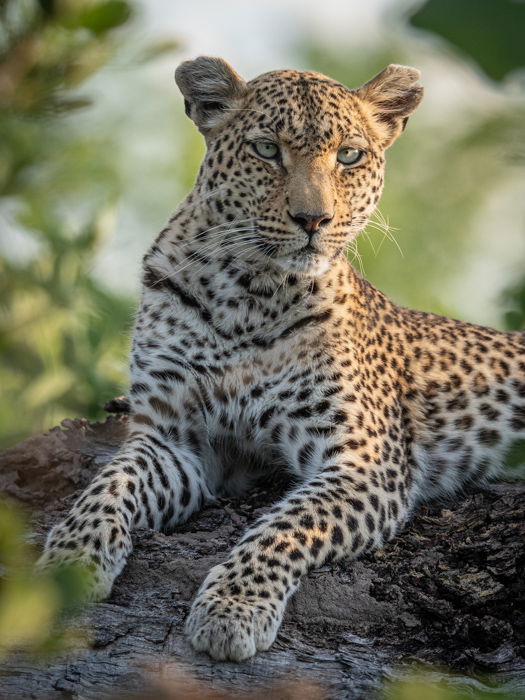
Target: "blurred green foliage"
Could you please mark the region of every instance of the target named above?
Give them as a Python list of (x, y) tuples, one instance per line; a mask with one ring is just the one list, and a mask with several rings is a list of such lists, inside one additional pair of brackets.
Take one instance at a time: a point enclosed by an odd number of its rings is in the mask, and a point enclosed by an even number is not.
[(523, 39), (525, 23), (525, 3), (519, 0), (428, 0), (411, 15), (411, 25), (440, 35), (473, 59), (488, 76), (497, 81), (502, 80), (511, 72), (525, 66), (525, 45)]
[[(428, 668), (406, 674), (404, 680), (397, 680), (385, 683), (379, 694), (378, 700), (525, 700), (525, 693), (511, 689), (512, 681), (506, 683), (504, 687), (489, 681), (485, 683), (474, 678), (463, 676), (457, 678), (444, 672), (434, 673), (432, 669)], [(440, 680), (435, 680), (437, 675)]]
[(87, 576), (80, 566), (72, 565), (52, 569), (37, 575), (33, 569), (36, 558), (35, 553), (27, 541), (27, 524), (17, 508), (2, 501), (0, 509), (0, 660), (11, 651), (23, 649), (39, 654), (50, 654), (72, 644), (78, 647), (83, 641), (82, 636), (71, 627), (71, 617), (85, 597)]
[(81, 85), (110, 59), (123, 39), (122, 27), (132, 15), (132, 4), (119, 0), (100, 2), (77, 0), (4, 0), (0, 5), (0, 201), (2, 208), (0, 247), (0, 393), (0, 445), (10, 443), (53, 424), (68, 415), (99, 416), (104, 400), (120, 392), (125, 382), (125, 357), (132, 305), (127, 298), (111, 292), (91, 276), (93, 262), (112, 229), (115, 210), (121, 191), (118, 158), (110, 133), (84, 131), (74, 116), (91, 101), (78, 92)]
[(525, 329), (525, 279), (505, 290), (502, 296), (502, 303), (504, 311), (503, 319), (505, 326), (508, 330), (515, 330), (517, 331)]

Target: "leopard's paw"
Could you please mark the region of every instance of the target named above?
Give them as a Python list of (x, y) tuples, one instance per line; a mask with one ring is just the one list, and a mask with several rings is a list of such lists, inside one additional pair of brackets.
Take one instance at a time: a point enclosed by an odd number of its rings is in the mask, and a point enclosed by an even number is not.
[(252, 656), (257, 652), (268, 649), (275, 639), (284, 611), (281, 603), (254, 596), (238, 596), (222, 597), (215, 592), (204, 591), (195, 599), (186, 623), (186, 631), (194, 648), (199, 651), (205, 651), (216, 660), (224, 660), (241, 661)]

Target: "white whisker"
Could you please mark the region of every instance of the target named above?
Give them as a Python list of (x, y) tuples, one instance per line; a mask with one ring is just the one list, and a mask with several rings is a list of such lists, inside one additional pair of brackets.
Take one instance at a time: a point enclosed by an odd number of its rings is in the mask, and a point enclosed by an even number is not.
[(374, 214), (375, 219), (371, 219), (367, 222), (365, 231), (370, 228), (383, 234), (383, 237), (378, 248), (378, 254), (385, 240), (385, 238), (392, 242), (397, 248), (402, 257), (404, 254), (393, 232), (399, 230), (390, 225), (388, 221), (379, 209), (377, 207)]
[(364, 267), (362, 257), (357, 247), (357, 243), (355, 240), (349, 243), (347, 254), (350, 253), (353, 255), (352, 262), (357, 261), (360, 273), (363, 277), (365, 274)]
[(243, 229), (242, 228), (237, 230), (243, 232), (242, 235), (236, 236), (232, 239), (209, 241), (206, 245), (200, 245), (199, 249), (195, 251), (190, 255), (183, 258), (180, 263), (172, 269), (164, 276), (158, 279), (156, 285), (167, 279), (175, 276), (193, 264), (200, 261), (203, 254), (209, 255), (213, 255), (218, 252), (226, 246), (246, 242), (252, 243), (254, 230), (249, 228)]
[(185, 258), (180, 265), (171, 270), (168, 275), (158, 280), (160, 282), (164, 279), (177, 275), (181, 272), (186, 269), (194, 263), (198, 262), (202, 262), (201, 257), (203, 254), (210, 255), (217, 253), (226, 246), (230, 246), (240, 243), (253, 243), (252, 231), (250, 231), (250, 235), (239, 236), (231, 240), (225, 239), (227, 240), (214, 241), (196, 251), (191, 255)]

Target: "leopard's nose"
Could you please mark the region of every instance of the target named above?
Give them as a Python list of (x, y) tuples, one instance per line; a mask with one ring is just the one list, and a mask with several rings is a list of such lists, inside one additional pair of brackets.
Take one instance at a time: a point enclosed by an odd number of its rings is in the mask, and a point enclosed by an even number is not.
[(294, 213), (288, 212), (292, 220), (300, 226), (306, 233), (310, 235), (320, 230), (320, 227), (327, 224), (333, 219), (333, 215), (325, 212), (323, 213), (312, 213), (300, 212)]

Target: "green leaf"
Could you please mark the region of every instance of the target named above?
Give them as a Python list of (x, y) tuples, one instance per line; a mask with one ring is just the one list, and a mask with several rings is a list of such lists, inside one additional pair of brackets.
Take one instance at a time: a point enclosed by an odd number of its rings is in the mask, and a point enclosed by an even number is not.
[(517, 331), (525, 330), (525, 278), (503, 292), (501, 299), (502, 303), (509, 309), (504, 313), (503, 318), (506, 329)]
[(117, 27), (125, 23), (132, 16), (132, 9), (128, 2), (124, 0), (109, 0), (100, 4), (92, 6), (82, 11), (76, 18), (77, 24), (90, 30), (95, 34), (101, 34)]
[(515, 475), (523, 477), (525, 476), (525, 439), (514, 442), (507, 454), (505, 460), (505, 467), (515, 472)]
[(507, 74), (525, 65), (525, 44), (523, 30), (525, 26), (525, 3), (514, 0), (427, 0), (409, 19), (413, 26), (440, 35), (461, 51), (469, 55), (490, 78), (499, 81), (505, 78)]
[(55, 0), (38, 0), (38, 4), (43, 14), (48, 17), (52, 17), (55, 14), (56, 10), (55, 4)]

